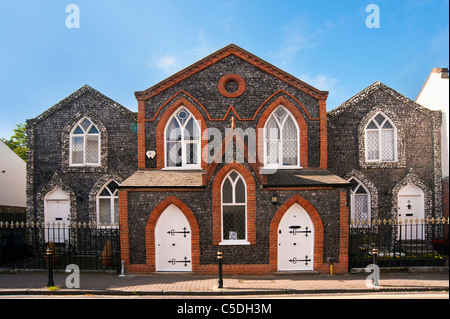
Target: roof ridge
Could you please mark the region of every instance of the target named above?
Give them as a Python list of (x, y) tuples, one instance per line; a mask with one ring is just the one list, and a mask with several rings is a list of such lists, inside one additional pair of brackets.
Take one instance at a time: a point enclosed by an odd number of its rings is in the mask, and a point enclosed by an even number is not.
[(321, 91), (307, 83), (284, 71), (255, 55), (236, 45), (231, 43), (187, 67), (147, 89), (143, 91), (135, 91), (135, 97), (139, 100), (145, 100), (165, 90), (187, 78), (199, 72), (225, 58), (233, 54), (234, 55), (246, 61), (291, 85), (318, 99), (326, 99), (328, 96), (328, 91)]
[(28, 122), (30, 121), (35, 124), (41, 121), (71, 102), (87, 93), (91, 93), (95, 95), (99, 98), (103, 100), (111, 106), (116, 108), (116, 109), (124, 114), (137, 119), (137, 116), (135, 112), (133, 112), (110, 98), (87, 84), (85, 84), (80, 88), (61, 100), (39, 115), (34, 118), (26, 121)]

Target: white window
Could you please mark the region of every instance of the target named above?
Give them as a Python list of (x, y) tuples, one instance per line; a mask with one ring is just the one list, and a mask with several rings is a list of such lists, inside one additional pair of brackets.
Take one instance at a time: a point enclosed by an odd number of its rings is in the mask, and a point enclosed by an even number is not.
[(199, 126), (196, 120), (189, 111), (188, 111), (183, 107), (176, 111), (170, 120), (169, 120), (165, 130), (165, 146), (166, 144), (165, 158), (166, 168), (175, 168), (198, 169), (201, 167), (200, 130)]
[(366, 160), (369, 162), (392, 162), (397, 161), (397, 130), (394, 124), (382, 113), (378, 113), (368, 124), (365, 129)]
[(288, 168), (300, 168), (299, 147), (299, 128), (292, 114), (284, 107), (280, 106), (271, 115), (265, 125), (265, 130), (264, 134), (265, 140), (265, 151), (264, 155), (265, 167)]
[(352, 220), (363, 221), (367, 221), (366, 225), (370, 225), (371, 213), (371, 203), (370, 194), (368, 190), (360, 181), (353, 177), (350, 181), (353, 185), (351, 189), (351, 199), (350, 203), (351, 217)]
[(93, 124), (91, 120), (87, 118), (84, 118), (78, 122), (72, 130), (70, 136), (70, 166), (100, 166), (100, 133), (97, 127)]
[(97, 223), (100, 227), (103, 226), (111, 226), (119, 224), (119, 209), (118, 188), (118, 184), (114, 181), (110, 181), (100, 190), (97, 196)]
[(247, 241), (247, 202), (246, 185), (244, 180), (240, 174), (235, 171), (231, 171), (225, 178), (222, 183), (222, 240), (221, 244), (249, 244)]

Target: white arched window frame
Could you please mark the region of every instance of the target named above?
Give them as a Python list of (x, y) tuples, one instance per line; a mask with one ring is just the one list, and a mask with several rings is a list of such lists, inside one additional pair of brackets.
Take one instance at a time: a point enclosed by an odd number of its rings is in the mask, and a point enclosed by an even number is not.
[(233, 170), (226, 176), (222, 182), (221, 189), (221, 198), (222, 218), (221, 222), (222, 228), (222, 238), (221, 245), (249, 245), (247, 238), (247, 186), (242, 176), (237, 172)]
[(371, 196), (369, 191), (367, 187), (360, 181), (354, 177), (348, 181), (352, 183), (351, 192), (350, 206), (351, 216), (351, 220), (358, 221), (362, 224), (363, 220), (365, 223), (363, 224), (369, 226), (371, 222)]
[(365, 129), (365, 146), (366, 162), (394, 162), (398, 161), (398, 144), (397, 129), (393, 122), (383, 113), (379, 112), (370, 120)]
[(99, 228), (104, 227), (118, 227), (119, 223), (119, 207), (118, 188), (118, 184), (115, 180), (110, 180), (101, 188), (97, 195), (96, 201), (97, 213), (97, 225)]
[(300, 168), (300, 131), (297, 122), (290, 112), (283, 106), (279, 106), (270, 116), (267, 121), (264, 128), (264, 166), (267, 168)]
[(70, 144), (69, 151), (70, 149), (69, 162), (70, 166), (100, 166), (100, 147), (101, 141), (100, 136), (100, 132), (96, 125), (88, 118), (84, 117), (72, 128), (70, 135)]
[(181, 107), (174, 113), (168, 122), (165, 129), (165, 169), (201, 169), (201, 136), (199, 124), (193, 115), (185, 108)]

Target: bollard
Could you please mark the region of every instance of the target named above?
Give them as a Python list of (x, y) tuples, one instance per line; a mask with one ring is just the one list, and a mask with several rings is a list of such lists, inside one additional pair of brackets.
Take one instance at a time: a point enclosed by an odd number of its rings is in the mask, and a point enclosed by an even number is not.
[(378, 251), (378, 249), (374, 248), (372, 249), (373, 263), (375, 265), (377, 265)]
[(220, 252), (217, 252), (218, 266), (219, 277), (218, 282), (218, 288), (223, 288), (223, 282), (222, 265), (222, 252), (218, 251)]
[(51, 248), (48, 248), (47, 250), (48, 268), (48, 280), (47, 287), (52, 287), (54, 286), (53, 275), (53, 253)]
[(125, 261), (123, 260), (121, 260), (121, 272), (119, 276), (120, 277), (125, 277)]

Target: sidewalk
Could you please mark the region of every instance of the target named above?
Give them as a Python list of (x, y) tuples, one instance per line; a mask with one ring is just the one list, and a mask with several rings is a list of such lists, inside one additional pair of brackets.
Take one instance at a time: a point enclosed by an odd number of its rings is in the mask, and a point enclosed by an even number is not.
[(176, 273), (164, 274), (140, 275), (129, 275), (122, 277), (117, 275), (80, 273), (80, 289), (67, 289), (66, 284), (66, 279), (69, 274), (61, 273), (54, 273), (54, 283), (59, 289), (51, 292), (47, 287), (48, 276), (46, 272), (28, 273), (0, 273), (0, 295), (44, 295), (48, 294), (63, 295), (87, 295), (91, 294), (124, 296), (131, 295), (181, 295), (212, 296), (229, 295), (233, 296), (246, 295), (333, 293), (387, 291), (391, 292), (412, 291), (449, 291), (449, 273), (384, 273), (380, 273), (380, 287), (376, 288), (367, 287), (366, 282), (367, 274), (326, 275), (320, 274), (312, 275), (292, 274), (255, 277), (243, 276), (224, 276), (224, 289), (217, 288), (219, 278), (212, 276)]

